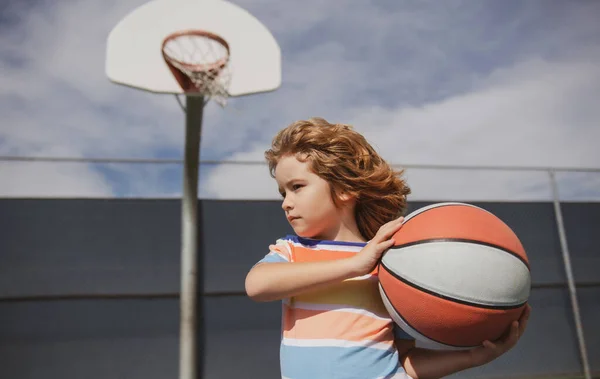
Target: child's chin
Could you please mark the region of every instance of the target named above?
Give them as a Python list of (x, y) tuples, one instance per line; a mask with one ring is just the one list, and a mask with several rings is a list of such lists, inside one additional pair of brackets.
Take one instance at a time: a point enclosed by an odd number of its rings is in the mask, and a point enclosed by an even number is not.
[(302, 232), (304, 231), (294, 229), (295, 234), (300, 237), (305, 238), (312, 238), (312, 235), (310, 233)]
[(302, 230), (298, 230), (294, 229), (295, 234), (300, 237), (310, 239), (316, 239), (316, 237), (317, 237), (315, 233), (310, 233)]
[(296, 227), (297, 228), (293, 228), (295, 234), (300, 237), (307, 238), (311, 238), (311, 233), (307, 232), (305, 229)]

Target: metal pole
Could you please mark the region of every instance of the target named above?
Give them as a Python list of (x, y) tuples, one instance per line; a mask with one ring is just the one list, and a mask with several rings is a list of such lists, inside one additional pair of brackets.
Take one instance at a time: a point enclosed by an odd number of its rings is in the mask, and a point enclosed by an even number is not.
[(186, 124), (183, 181), (183, 196), (181, 206), (181, 283), (180, 306), (180, 358), (179, 379), (198, 379), (203, 373), (204, 328), (203, 317), (203, 255), (198, 250), (199, 245), (198, 238), (198, 220), (198, 193), (199, 159), (204, 98), (200, 96), (186, 96)]
[(584, 371), (585, 379), (591, 379), (591, 375), (581, 319), (580, 314), (575, 285), (571, 262), (564, 225), (555, 175), (554, 170), (548, 170), (551, 183), (555, 213), (565, 268), (572, 307), (576, 329), (580, 353)]

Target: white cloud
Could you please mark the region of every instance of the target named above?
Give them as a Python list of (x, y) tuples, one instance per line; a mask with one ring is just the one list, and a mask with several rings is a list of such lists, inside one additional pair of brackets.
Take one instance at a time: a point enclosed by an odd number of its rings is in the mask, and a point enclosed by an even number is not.
[[(275, 181), (269, 174), (267, 165), (249, 165), (227, 164), (221, 164), (209, 170), (206, 171), (201, 179), (200, 196), (206, 198), (231, 199), (247, 199), (266, 200), (279, 199), (280, 197)], [(266, 148), (257, 145), (248, 152), (237, 153), (231, 157), (231, 161), (259, 161), (263, 159), (263, 153)]]
[[(0, 108), (3, 118), (0, 128), (0, 154), (14, 155), (86, 157), (149, 157), (158, 152), (180, 152), (183, 139), (183, 115), (173, 97), (152, 95), (111, 84), (104, 75), (105, 41), (111, 27), (129, 11), (144, 2), (144, 0), (114, 2), (39, 2), (26, 5), (13, 2), (8, 12), (17, 21), (10, 29), (0, 34), (0, 59), (0, 68), (4, 74), (0, 79)], [(48, 187), (44, 181), (51, 178), (56, 188), (72, 188), (69, 194), (78, 195), (75, 189), (81, 189), (81, 196), (116, 196), (118, 191), (91, 191), (86, 188), (96, 187), (102, 182), (101, 188), (118, 187), (118, 183), (113, 183), (94, 165), (76, 165), (63, 168), (60, 164), (45, 165), (44, 176), (31, 175), (37, 166), (27, 170), (4, 170), (0, 182), (9, 181), (8, 172), (24, 176), (22, 181), (12, 180), (11, 190), (0, 194), (8, 196), (18, 190), (14, 185), (23, 183), (23, 193), (33, 196), (62, 196), (63, 192)], [(77, 187), (71, 184), (75, 181), (82, 182)]]
[(449, 98), (439, 102), (411, 108), (389, 109), (374, 107), (354, 111), (350, 121), (371, 140), (388, 160), (399, 163), (462, 165), (487, 165), (565, 167), (600, 167), (600, 151), (592, 141), (600, 141), (600, 128), (595, 127), (600, 114), (594, 99), (600, 97), (600, 71), (595, 65), (584, 63), (550, 63), (542, 61), (534, 61), (503, 70), (501, 75), (493, 73), (478, 90)]
[[(394, 109), (375, 107), (353, 110), (347, 120), (366, 136), (389, 162), (399, 164), (489, 166), (503, 165), (521, 167), (525, 166), (548, 167), (600, 167), (600, 151), (594, 141), (600, 141), (600, 128), (595, 128), (600, 112), (594, 101), (600, 96), (600, 72), (592, 64), (572, 62), (552, 63), (536, 60), (499, 71), (482, 80), (477, 90), (418, 107)], [(536, 201), (552, 199), (547, 172), (507, 171), (430, 170), (408, 169), (408, 179), (413, 191), (412, 199), (439, 200), (509, 200)], [(207, 185), (216, 196), (226, 198), (277, 198), (275, 188), (267, 174), (266, 166), (251, 168), (224, 165), (211, 172)], [(588, 192), (575, 190), (583, 185), (574, 175), (570, 181), (562, 180), (561, 187), (566, 199), (572, 200), (582, 196), (600, 198), (600, 189), (595, 181), (586, 181)], [(243, 155), (232, 155), (233, 160), (262, 160), (262, 152), (269, 146), (265, 144)], [(243, 190), (236, 192), (239, 178), (244, 178)]]
[[(260, 159), (275, 132), (296, 119), (318, 116), (355, 125), (370, 138), (388, 160), (400, 163), (587, 166), (600, 166), (595, 140), (599, 140), (597, 99), (600, 87), (599, 70), (590, 63), (599, 60), (598, 25), (593, 16), (597, 8), (593, 3), (543, 4), (514, 2), (511, 16), (503, 19), (497, 2), (470, 3), (454, 2), (441, 6), (432, 3), (354, 4), (340, 9), (337, 4), (320, 2), (276, 3), (263, 0), (236, 0), (268, 26), (281, 43), (284, 61), (283, 87), (277, 92), (232, 100), (224, 112), (212, 104), (206, 109), (202, 146), (205, 159)], [(128, 12), (147, 0), (119, 1), (39, 2), (26, 5), (14, 1), (6, 13), (14, 22), (0, 34), (0, 113), (0, 154), (42, 155), (84, 157), (182, 157), (184, 117), (173, 97), (148, 94), (112, 84), (104, 76), (105, 40), (110, 29)], [(97, 179), (116, 196), (175, 196), (181, 181), (171, 170), (124, 165), (108, 174), (96, 165), (79, 165), (78, 180), (90, 180), (86, 188), (98, 187)], [(201, 196), (260, 198), (271, 195), (266, 166), (207, 167), (202, 175)], [(58, 164), (47, 166), (46, 178), (55, 174), (54, 183), (71, 181)], [(428, 194), (430, 180), (414, 178), (420, 194)], [(30, 179), (23, 191), (46, 188)], [(247, 178), (244, 190), (231, 182), (232, 178)], [(508, 178), (493, 188), (512, 188)], [(496, 197), (495, 192), (482, 186), (481, 193)], [(511, 195), (534, 196), (515, 188)], [(549, 16), (554, 11), (562, 15), (558, 21)]]
[(589, 201), (600, 202), (600, 172), (558, 172), (556, 175), (556, 179), (558, 196), (561, 201)]
[(406, 172), (406, 177), (412, 191), (410, 198), (413, 201), (417, 200), (454, 201), (548, 201), (552, 199), (548, 176), (543, 173), (526, 171), (513, 172), (501, 171), (469, 170), (426, 170), (409, 168)]
[[(524, 172), (444, 170), (435, 170), (411, 168), (406, 170), (405, 176), (412, 190), (410, 201), (546, 201), (551, 200), (551, 191), (547, 174), (536, 172)], [(206, 180), (203, 187), (203, 197), (226, 199), (232, 199), (281, 200), (275, 181), (269, 176), (267, 166), (258, 165), (249, 167), (223, 164), (213, 171)]]
[(40, 197), (81, 198), (114, 197), (114, 195), (111, 188), (101, 174), (91, 169), (86, 165), (76, 164), (65, 164), (32, 162), (5, 162), (0, 164), (0, 196), (5, 197), (19, 198)]

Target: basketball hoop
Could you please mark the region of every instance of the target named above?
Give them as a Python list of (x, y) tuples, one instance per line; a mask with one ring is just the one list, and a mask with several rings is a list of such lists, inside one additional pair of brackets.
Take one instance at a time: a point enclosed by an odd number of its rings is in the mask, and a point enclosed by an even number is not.
[(171, 34), (164, 39), (162, 46), (162, 55), (170, 70), (186, 95), (197, 94), (202, 95), (209, 99), (213, 99), (224, 108), (229, 96), (228, 89), (231, 77), (228, 65), (230, 56), (228, 43), (218, 35), (202, 30), (186, 30)]

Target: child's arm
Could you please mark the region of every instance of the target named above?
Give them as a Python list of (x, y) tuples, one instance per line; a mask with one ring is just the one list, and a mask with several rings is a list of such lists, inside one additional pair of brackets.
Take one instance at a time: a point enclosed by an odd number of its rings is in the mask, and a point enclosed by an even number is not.
[[(489, 341), (485, 341), (483, 346), (475, 348), (471, 350), (455, 351), (442, 351), (417, 348), (408, 348), (404, 349), (405, 353), (401, 356), (401, 362), (408, 375), (415, 379), (426, 379), (441, 378), (470, 368), (487, 364), (500, 356), (512, 348), (517, 342), (524, 332), (526, 327), (530, 312), (530, 307), (527, 306), (519, 321), (515, 321), (510, 327), (505, 337), (493, 343)], [(414, 343), (413, 341), (407, 341), (407, 343)]]
[(254, 267), (247, 275), (245, 284), (247, 295), (255, 301), (271, 301), (283, 299), (307, 291), (316, 289), (357, 276), (352, 259), (348, 258), (334, 261), (292, 263), (261, 263)]
[(379, 229), (375, 237), (357, 254), (350, 258), (331, 261), (291, 263), (287, 262), (273, 263), (261, 263), (252, 268), (246, 277), (245, 286), (248, 296), (256, 301), (269, 301), (278, 300), (299, 294), (303, 292), (314, 290), (351, 278), (368, 274), (374, 269), (384, 251), (391, 247), (395, 241), (391, 237), (402, 225), (403, 218), (399, 218), (384, 225)]

